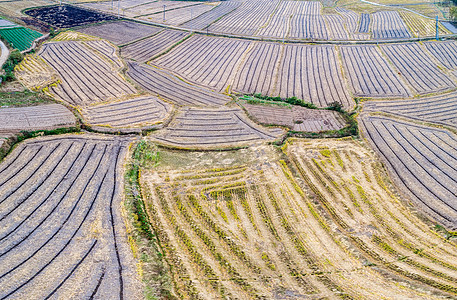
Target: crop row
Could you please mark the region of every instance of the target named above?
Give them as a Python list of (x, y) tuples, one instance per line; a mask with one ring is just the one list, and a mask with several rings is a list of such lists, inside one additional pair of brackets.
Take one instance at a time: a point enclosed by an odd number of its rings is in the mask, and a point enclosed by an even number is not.
[(78, 42), (60, 42), (58, 43), (49, 43), (44, 45), (40, 54), (52, 68), (54, 68), (61, 78), (61, 84), (51, 90), (58, 95), (58, 97), (71, 104), (78, 105), (98, 102), (136, 93), (133, 87), (124, 80), (118, 73), (114, 71), (110, 64), (92, 52), (86, 47)]
[[(68, 297), (76, 295), (80, 297), (97, 297), (118, 299), (128, 294), (135, 295), (133, 286), (124, 280), (123, 276), (132, 272), (130, 265), (132, 261), (122, 239), (125, 229), (117, 208), (120, 202), (119, 179), (116, 169), (120, 166), (121, 160), (126, 149), (125, 140), (118, 141), (81, 136), (70, 136), (63, 138), (32, 140), (22, 144), (10, 158), (3, 162), (1, 172), (4, 178), (0, 195), (1, 216), (0, 245), (0, 281), (2, 285), (1, 297), (38, 298), (49, 297), (57, 293), (61, 297)], [(102, 215), (103, 220), (97, 221), (94, 215)], [(113, 275), (103, 277), (105, 271)], [(108, 225), (102, 227), (100, 221)], [(108, 245), (100, 248), (100, 244)]]
[(369, 111), (380, 111), (407, 117), (409, 118), (457, 127), (457, 92), (451, 92), (442, 95), (425, 97), (423, 98), (417, 98), (413, 100), (404, 100), (392, 102), (383, 101), (367, 103), (364, 108)]
[(173, 102), (179, 105), (204, 106), (215, 106), (222, 105), (230, 101), (230, 97), (214, 92), (208, 89), (201, 88), (187, 83), (174, 76), (171, 74), (156, 68), (138, 64), (133, 62), (128, 62), (129, 69), (127, 74), (141, 86), (148, 91), (165, 99)]
[(372, 30), (373, 38), (377, 40), (384, 39), (408, 38), (412, 36), (411, 35), (408, 30), (406, 25), (403, 21), (400, 15), (397, 11), (380, 11), (372, 14)]

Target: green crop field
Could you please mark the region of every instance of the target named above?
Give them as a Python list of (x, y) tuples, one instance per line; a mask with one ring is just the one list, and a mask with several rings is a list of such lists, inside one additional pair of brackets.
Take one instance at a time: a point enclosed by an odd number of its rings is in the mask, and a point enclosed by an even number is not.
[(12, 47), (17, 49), (23, 51), (31, 47), (34, 40), (42, 36), (42, 34), (36, 31), (27, 28), (21, 27), (15, 27), (13, 28), (6, 28), (0, 29), (0, 36), (9, 43)]

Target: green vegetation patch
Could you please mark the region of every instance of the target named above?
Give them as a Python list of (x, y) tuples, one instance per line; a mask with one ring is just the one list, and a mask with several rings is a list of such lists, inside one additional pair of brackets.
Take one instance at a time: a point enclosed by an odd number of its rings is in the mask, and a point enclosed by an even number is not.
[(43, 35), (36, 31), (23, 27), (13, 27), (11, 28), (0, 28), (0, 36), (9, 43), (11, 47), (23, 51), (29, 49), (32, 45), (34, 40), (35, 40)]

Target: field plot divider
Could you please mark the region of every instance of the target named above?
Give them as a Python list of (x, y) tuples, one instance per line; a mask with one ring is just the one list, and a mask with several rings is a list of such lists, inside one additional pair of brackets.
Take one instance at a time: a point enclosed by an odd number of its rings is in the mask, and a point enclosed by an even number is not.
[[(286, 47), (285, 44), (281, 44), (280, 47), (280, 52), (278, 56), (278, 60), (276, 64), (275, 69), (272, 74), (276, 74), (273, 79), (272, 83), (271, 83), (273, 86), (269, 95), (274, 97), (280, 94), (279, 82), (280, 80), (280, 73), (281, 69), (284, 59), (284, 55)], [(290, 31), (290, 26), (289, 28), (289, 33)]]
[(268, 19), (264, 24), (264, 25), (259, 26), (255, 32), (251, 35), (256, 35), (260, 30), (268, 26), (273, 18), (275, 14), (279, 9), (279, 7), (281, 3), (279, 0), (275, 8), (271, 14), (269, 15)]
[(162, 56), (166, 54), (172, 50), (176, 47), (183, 43), (188, 39), (192, 37), (196, 33), (191, 33), (188, 35), (183, 37), (183, 38), (172, 45), (165, 49), (160, 53), (154, 56), (146, 62), (144, 63), (149, 64), (154, 60), (157, 59)]
[(168, 29), (166, 28), (162, 28), (162, 29), (150, 35), (145, 36), (135, 40), (129, 42), (124, 44), (118, 45), (116, 46), (118, 47), (120, 52), (123, 47), (128, 46), (130, 45), (141, 41), (155, 36), (161, 33), (166, 30)]

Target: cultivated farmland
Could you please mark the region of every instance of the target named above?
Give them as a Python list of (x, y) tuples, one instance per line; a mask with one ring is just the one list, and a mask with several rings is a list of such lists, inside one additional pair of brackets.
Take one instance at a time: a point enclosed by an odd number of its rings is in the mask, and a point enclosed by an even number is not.
[(346, 123), (339, 113), (334, 111), (311, 109), (293, 105), (288, 106), (270, 105), (257, 105), (242, 102), (241, 104), (246, 110), (250, 116), (258, 122), (267, 125), (279, 125), (288, 127), (294, 131), (313, 132), (319, 132), (331, 130), (337, 130), (346, 126)]
[(137, 64), (133, 62), (128, 62), (129, 69), (127, 74), (144, 89), (154, 94), (179, 105), (192, 106), (219, 106), (225, 104), (231, 100), (229, 96), (217, 93), (210, 90), (192, 85), (181, 80), (175, 76), (167, 72), (151, 66)]
[(201, 30), (206, 28), (219, 19), (224, 16), (230, 13), (236, 9), (242, 4), (238, 1), (223, 1), (218, 6), (207, 12), (206, 12), (191, 20), (180, 25), (182, 27), (194, 30)]
[(0, 173), (2, 178), (0, 182), (0, 268), (1, 298), (44, 299), (48, 297), (59, 298), (88, 298), (121, 299), (126, 297), (136, 299), (139, 293), (139, 283), (135, 278), (135, 265), (126, 238), (125, 227), (120, 210), (122, 179), (122, 162), (127, 151), (129, 141), (124, 138), (115, 138), (90, 135), (68, 135), (61, 137), (33, 139), (23, 143), (0, 165)]
[(12, 47), (17, 49), (23, 51), (32, 47), (33, 41), (42, 36), (42, 34), (28, 28), (22, 27), (10, 27), (8, 28), (0, 28), (0, 36), (9, 43)]
[(325, 15), (324, 18), (328, 24), (327, 29), (328, 27), (329, 39), (332, 40), (348, 40), (349, 38), (348, 32), (346, 31), (345, 26), (344, 27), (345, 22), (342, 16), (334, 14), (335, 15)]
[(162, 30), (160, 27), (157, 27), (129, 21), (121, 21), (115, 22), (105, 23), (88, 27), (78, 30), (80, 32), (90, 35), (96, 36), (109, 41), (116, 45), (120, 45), (128, 43), (154, 34)]
[(220, 38), (214, 38), (198, 35), (190, 38), (166, 54), (153, 61), (157, 65), (172, 71), (188, 80), (219, 91), (226, 89), (231, 82), (232, 77), (237, 68), (240, 63), (242, 56), (252, 42), (243, 40)]
[(15, 75), (17, 79), (27, 87), (32, 90), (38, 90), (46, 87), (51, 84), (56, 83), (59, 79), (59, 78), (55, 70), (46, 63), (41, 57), (36, 54), (28, 54), (19, 65), (15, 67)]
[(143, 16), (140, 16), (139, 19), (176, 26), (189, 21), (196, 17), (213, 9), (214, 9), (215, 5), (210, 3), (206, 4), (194, 5), (192, 6), (179, 8), (167, 11), (166, 10), (165, 16), (165, 20), (163, 20), (163, 14), (161, 13)]
[(449, 131), (416, 125), (412, 123), (398, 121), (385, 117), (365, 116), (362, 121), (366, 137), (385, 160), (397, 183), (416, 204), (434, 218), (452, 229), (457, 229), (457, 206), (456, 187), (457, 169), (455, 168), (457, 161), (457, 137)]
[(269, 17), (275, 10), (280, 2), (279, 0), (269, 1), (263, 0), (259, 2), (261, 3), (252, 1), (242, 3), (236, 10), (220, 19), (220, 20), (209, 26), (208, 31), (245, 35), (254, 35), (257, 30), (266, 23)]
[(457, 69), (457, 42), (453, 41), (448, 41), (444, 42), (428, 42), (424, 44), (426, 48), (442, 65), (451, 70), (453, 69)]
[(283, 132), (281, 129), (274, 129), (270, 130), (262, 128), (245, 117), (242, 110), (233, 108), (207, 109), (184, 108), (172, 121), (166, 128), (151, 136), (155, 140), (161, 143), (179, 148), (229, 148), (264, 141), (272, 141), (279, 137)]
[(397, 101), (377, 101), (364, 104), (364, 109), (371, 111), (379, 111), (402, 116), (423, 121), (442, 124), (457, 127), (457, 92), (452, 92), (441, 95), (416, 99)]
[(118, 128), (135, 127), (144, 127), (150, 125), (158, 124), (164, 121), (169, 115), (171, 113), (172, 105), (152, 96), (143, 96), (119, 102), (105, 103), (93, 106), (86, 107), (82, 111), (86, 121), (92, 125), (106, 126)]
[(57, 128), (74, 126), (76, 124), (76, 120), (73, 114), (65, 107), (59, 104), (47, 104), (49, 105), (44, 105), (28, 107), (22, 107), (0, 108), (0, 132), (11, 132), (16, 133), (23, 130), (29, 131), (40, 130), (48, 130)]
[(151, 37), (134, 43), (126, 46), (121, 49), (122, 56), (140, 62), (145, 62), (150, 60), (154, 57), (166, 50), (190, 34), (184, 31), (172, 30), (165, 30)]
[(232, 90), (248, 94), (260, 93), (263, 95), (272, 95), (273, 93), (274, 85), (277, 73), (277, 67), (282, 51), (282, 47), (280, 44), (266, 43), (255, 43), (252, 47), (247, 55), (234, 80)]
[(343, 61), (345, 68), (346, 75), (349, 79), (352, 89), (354, 95), (362, 97), (406, 97), (410, 95), (409, 91), (398, 75), (381, 55), (377, 46), (365, 45), (359, 46), (343, 46), (340, 48)]
[(441, 91), (448, 90), (456, 86), (454, 82), (438, 67), (422, 49), (418, 44), (409, 43), (405, 44), (388, 45), (382, 46), (383, 50), (409, 84), (415, 89), (418, 94), (424, 94)]
[[(436, 24), (435, 19), (425, 18), (414, 13), (406, 11), (400, 11), (401, 16), (409, 28), (411, 33), (416, 37), (435, 36), (436, 32)], [(440, 22), (439, 27), (439, 34), (448, 34), (450, 33)]]
[(327, 26), (326, 26), (324, 17), (321, 14), (322, 5), (320, 2), (312, 1), (304, 1), (299, 3), (299, 13), (292, 16), (291, 21), (291, 25), (289, 37), (293, 38), (306, 39), (317, 40), (327, 40), (328, 38)]
[(380, 11), (372, 14), (372, 30), (373, 38), (377, 40), (382, 39), (386, 39), (407, 38), (412, 37), (408, 30), (400, 15), (397, 11)]
[(39, 54), (58, 74), (61, 79), (61, 83), (55, 87), (50, 87), (49, 91), (67, 103), (74, 105), (85, 105), (93, 103), (105, 101), (136, 93), (135, 89), (121, 77), (110, 63), (91, 51), (90, 49), (80, 42), (59, 42), (55, 43), (48, 43), (43, 46)]
[[(172, 266), (173, 285), (183, 299), (198, 295), (212, 299), (228, 296), (241, 299), (285, 297), (289, 294), (320, 298), (389, 298), (393, 297), (416, 298), (431, 291), (421, 280), (450, 288), (455, 275), (454, 264), (446, 264), (455, 257), (455, 244), (446, 243), (398, 201), (384, 181), (385, 175), (373, 155), (357, 142), (316, 140), (304, 142), (295, 140), (286, 153), (290, 163), (279, 159), (273, 149), (265, 146), (230, 152), (216, 153), (200, 152), (183, 155), (175, 152), (164, 152), (164, 163), (171, 163), (156, 170), (141, 170), (141, 186), (146, 196), (146, 208), (153, 217), (152, 225), (165, 245), (164, 250)], [(389, 279), (397, 273), (414, 279), (399, 286)], [(430, 245), (437, 245), (440, 249), (415, 254), (406, 245), (429, 249)], [(386, 269), (387, 277), (382, 276), (370, 263)], [(435, 295), (444, 296), (446, 292), (433, 289)], [(329, 212), (327, 218), (320, 217), (324, 210)], [(405, 260), (396, 259), (401, 255), (408, 255)], [(437, 272), (447, 272), (441, 279)]]
[(333, 102), (338, 102), (347, 109), (352, 108), (354, 104), (348, 93), (345, 82), (341, 73), (341, 68), (337, 58), (336, 49), (332, 46), (306, 46), (286, 45), (279, 70), (278, 80), (274, 93), (284, 98), (292, 97), (296, 97), (312, 103), (320, 107), (326, 107)]
[(369, 33), (370, 23), (370, 14), (361, 14), (360, 24), (359, 31), (361, 33)]

